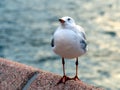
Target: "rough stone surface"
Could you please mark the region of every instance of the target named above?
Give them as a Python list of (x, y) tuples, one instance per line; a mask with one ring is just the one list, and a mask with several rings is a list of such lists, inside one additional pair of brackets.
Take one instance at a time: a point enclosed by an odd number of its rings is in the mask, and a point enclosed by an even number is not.
[(31, 67), (21, 64), (14, 62), (12, 62), (8, 60), (0, 58), (0, 90), (22, 90), (22, 89), (26, 83), (27, 81), (32, 75), (36, 70)]
[[(5, 59), (0, 58), (0, 90), (103, 90), (103, 89), (92, 86), (84, 83), (84, 82), (80, 81), (76, 81), (70, 80), (65, 83), (66, 84), (62, 84), (62, 83), (57, 85), (58, 81), (60, 80), (61, 76), (53, 74), (53, 73), (46, 72), (41, 70), (35, 69), (37, 68), (33, 68), (29, 66), (28, 66), (15, 62), (10, 61)], [(33, 74), (37, 74), (32, 81), (32, 83), (30, 79), (35, 75)], [(23, 87), (28, 86), (25, 88)]]

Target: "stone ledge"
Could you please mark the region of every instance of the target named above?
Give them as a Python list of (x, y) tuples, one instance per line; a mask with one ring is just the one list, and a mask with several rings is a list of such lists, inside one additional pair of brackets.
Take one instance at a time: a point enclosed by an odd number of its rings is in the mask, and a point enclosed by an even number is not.
[(70, 80), (65, 83), (66, 84), (61, 84), (57, 85), (58, 81), (60, 80), (61, 76), (53, 74), (53, 73), (43, 71), (39, 69), (34, 68), (26, 65), (11, 61), (6, 59), (0, 58), (0, 90), (103, 90), (103, 89), (95, 87), (96, 86), (89, 85), (81, 81), (76, 81)]

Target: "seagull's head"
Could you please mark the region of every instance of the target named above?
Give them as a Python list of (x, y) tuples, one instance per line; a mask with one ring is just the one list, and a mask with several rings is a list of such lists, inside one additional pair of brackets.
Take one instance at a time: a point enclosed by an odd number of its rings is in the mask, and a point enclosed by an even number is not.
[(68, 16), (67, 16), (60, 18), (59, 21), (62, 27), (67, 28), (69, 28), (75, 26), (75, 22), (74, 19)]

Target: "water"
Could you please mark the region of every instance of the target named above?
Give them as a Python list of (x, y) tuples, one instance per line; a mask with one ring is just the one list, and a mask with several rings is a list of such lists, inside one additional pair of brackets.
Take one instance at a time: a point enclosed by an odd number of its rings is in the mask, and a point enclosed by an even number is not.
[[(119, 42), (120, 38), (120, 1), (118, 0), (100, 1), (102, 0), (91, 0), (93, 1), (85, 0), (81, 1), (79, 0), (73, 1), (75, 0), (61, 0), (59, 1), (53, 0), (4, 0), (0, 2), (0, 57), (2, 57), (16, 61), (22, 63), (35, 67), (51, 72), (62, 75), (62, 66), (61, 61), (59, 56), (55, 55), (52, 51), (50, 44), (51, 39), (53, 33), (58, 26), (58, 18), (68, 15), (74, 18), (77, 24), (83, 26), (86, 32), (88, 41), (89, 49), (88, 53), (80, 58), (79, 59), (79, 75), (80, 79), (90, 84), (93, 84), (106, 89), (107, 90), (120, 90), (120, 81), (118, 81), (120, 78), (120, 64), (119, 66), (120, 59), (119, 54), (120, 56), (120, 46)], [(74, 76), (75, 72), (75, 60), (66, 60), (66, 73), (70, 76)]]

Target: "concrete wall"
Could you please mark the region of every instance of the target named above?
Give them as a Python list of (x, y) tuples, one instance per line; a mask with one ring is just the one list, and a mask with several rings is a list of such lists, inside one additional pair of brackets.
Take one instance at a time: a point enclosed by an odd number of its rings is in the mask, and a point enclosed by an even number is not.
[(67, 81), (64, 85), (63, 83), (57, 85), (58, 81), (60, 80), (61, 76), (53, 74), (53, 73), (43, 71), (39, 69), (38, 69), (25, 65), (15, 62), (11, 61), (6, 59), (0, 58), (0, 90), (104, 90), (87, 84), (81, 81), (75, 81), (71, 80)]

